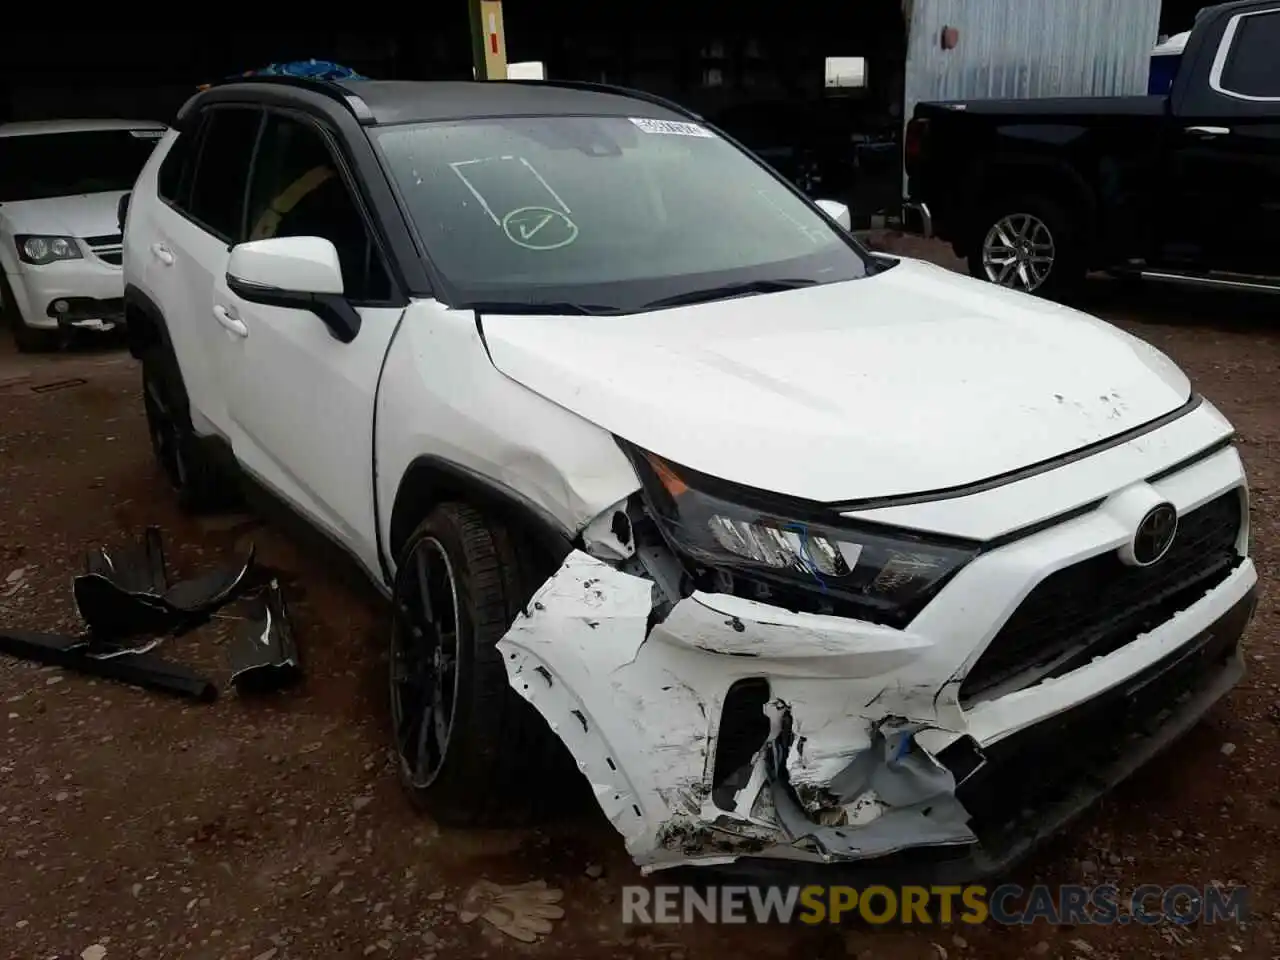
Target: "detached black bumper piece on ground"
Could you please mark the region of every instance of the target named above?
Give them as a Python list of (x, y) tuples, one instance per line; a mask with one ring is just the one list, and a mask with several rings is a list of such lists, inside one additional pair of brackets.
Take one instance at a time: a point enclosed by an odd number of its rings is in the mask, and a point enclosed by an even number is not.
[(148, 653), (126, 652), (116, 656), (103, 656), (90, 653), (88, 641), (84, 638), (25, 631), (0, 630), (0, 652), (24, 659), (55, 666), (156, 691), (205, 702), (213, 702), (217, 697), (217, 690), (212, 681), (183, 666)]
[[(13, 656), (205, 702), (216, 700), (218, 690), (210, 679), (149, 652), (166, 637), (179, 636), (207, 622), (215, 612), (244, 592), (255, 560), (252, 548), (242, 566), (215, 571), (174, 585), (169, 582), (159, 528), (148, 527), (139, 543), (123, 548), (96, 548), (87, 554), (86, 571), (73, 579), (73, 594), (78, 611), (88, 630), (80, 637), (13, 630), (0, 630), (0, 651)], [(260, 673), (269, 668), (276, 675), (264, 683), (279, 685), (298, 664), (297, 651), (278, 584), (272, 580), (250, 630), (263, 650), (246, 659), (239, 673)]]
[(94, 637), (110, 641), (148, 634), (170, 634), (184, 632), (206, 621), (209, 616), (236, 596), (244, 586), (253, 564), (253, 549), (241, 568), (221, 570), (169, 586), (159, 528), (148, 527), (140, 544), (115, 552), (102, 547), (89, 551), (86, 562), (86, 572), (73, 580), (73, 592), (78, 612)]
[(299, 655), (283, 594), (277, 581), (273, 579), (268, 584), (263, 595), (249, 602), (254, 605), (247, 617), (247, 626), (232, 643), (228, 655), (232, 672), (231, 681), (241, 694), (258, 693), (279, 689), (297, 682), (301, 676)]

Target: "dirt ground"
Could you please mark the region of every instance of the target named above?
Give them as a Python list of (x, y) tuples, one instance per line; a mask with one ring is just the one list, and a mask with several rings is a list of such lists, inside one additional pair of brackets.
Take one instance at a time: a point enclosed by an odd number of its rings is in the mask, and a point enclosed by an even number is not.
[[(307, 669), (301, 688), (252, 701), (228, 691), (213, 705), (197, 705), (0, 656), (0, 957), (75, 957), (98, 945), (108, 958), (244, 958), (248, 960), (544, 956), (670, 960), (709, 955), (823, 958), (1215, 958), (1280, 956), (1280, 772), (1277, 746), (1280, 612), (1273, 583), (1280, 557), (1280, 303), (1170, 289), (1121, 290), (1113, 281), (1096, 281), (1080, 302), (1170, 353), (1236, 424), (1253, 486), (1254, 551), (1263, 579), (1262, 603), (1247, 639), (1250, 675), (1199, 727), (1011, 877), (1015, 882), (1155, 884), (1248, 884), (1253, 918), (1241, 927), (927, 928), (709, 926), (623, 927), (619, 887), (640, 881), (611, 826), (595, 811), (537, 831), (448, 832), (412, 811), (397, 786), (387, 755), (385, 611), (371, 592), (282, 532), (245, 516), (199, 521), (181, 516), (150, 458), (135, 365), (123, 351), (96, 346), (32, 360), (0, 345), (0, 622), (19, 628), (76, 630), (69, 585), (88, 547), (135, 536), (147, 523), (162, 525), (173, 567), (184, 576), (237, 560), (251, 538), (262, 561), (285, 576)], [(564, 892), (565, 917), (545, 940), (526, 946), (458, 916), (463, 893), (481, 877), (505, 884), (541, 878)], [(162, 649), (226, 684), (225, 641), (234, 621), (221, 620)]]

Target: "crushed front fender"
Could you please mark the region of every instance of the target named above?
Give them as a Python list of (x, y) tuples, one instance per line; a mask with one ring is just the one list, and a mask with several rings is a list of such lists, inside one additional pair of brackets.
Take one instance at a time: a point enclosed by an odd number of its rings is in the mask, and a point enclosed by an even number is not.
[[(832, 617), (797, 613), (732, 597), (697, 593), (677, 601), (658, 623), (657, 585), (575, 550), (539, 591), (499, 644), (513, 688), (535, 706), (572, 752), (606, 815), (623, 836), (628, 850), (646, 872), (671, 865), (724, 863), (745, 855), (817, 861), (870, 858), (914, 846), (962, 845), (975, 842), (954, 796), (954, 778), (916, 742), (916, 733), (941, 727), (936, 684), (926, 689), (908, 682), (912, 667), (929, 644), (907, 632)], [(734, 778), (717, 777), (717, 750), (729, 751), (722, 722), (736, 683), (761, 679), (768, 683), (767, 724)]]
[(992, 878), (1010, 868), (1190, 727), (1238, 681), (1244, 669), (1240, 641), (1256, 601), (1256, 575), (1248, 561), (1194, 606), (1073, 672), (962, 710), (958, 693), (964, 674), (946, 644), (946, 612), (936, 612), (931, 630), (942, 639), (829, 616), (794, 612), (725, 594), (672, 595), (668, 577), (649, 578), (653, 564), (614, 566), (575, 550), (542, 587), (499, 644), (512, 687), (535, 706), (569, 749), (643, 872), (679, 865), (728, 865), (754, 876), (805, 875), (812, 866), (877, 883), (893, 876), (953, 884)]

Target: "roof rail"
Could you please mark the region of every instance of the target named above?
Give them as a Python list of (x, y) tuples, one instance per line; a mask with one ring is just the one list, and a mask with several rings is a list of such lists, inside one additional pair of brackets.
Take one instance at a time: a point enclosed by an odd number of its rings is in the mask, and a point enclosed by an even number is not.
[(564, 79), (509, 79), (497, 82), (525, 85), (538, 85), (607, 93), (652, 103), (695, 121), (702, 121), (702, 117), (688, 108), (666, 98), (641, 90), (614, 84)]
[[(214, 89), (237, 84), (263, 84), (293, 87), (307, 90), (327, 97), (344, 105), (362, 125), (369, 125), (375, 122), (373, 113), (364, 101), (350, 90), (335, 81), (313, 78), (285, 75), (267, 75), (232, 77), (212, 82), (204, 89)], [(177, 119), (181, 120), (191, 107), (190, 99), (180, 112)]]

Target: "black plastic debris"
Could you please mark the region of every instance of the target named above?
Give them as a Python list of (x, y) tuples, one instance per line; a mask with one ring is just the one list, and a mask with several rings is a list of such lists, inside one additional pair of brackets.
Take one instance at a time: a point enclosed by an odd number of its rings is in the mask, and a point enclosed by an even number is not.
[(118, 681), (144, 688), (205, 702), (213, 702), (217, 697), (217, 690), (211, 680), (180, 664), (173, 663), (152, 654), (127, 652), (117, 655), (103, 657), (90, 654), (86, 638), (25, 631), (0, 630), (0, 652), (24, 659), (65, 668), (90, 675)]
[(242, 567), (218, 570), (187, 581), (169, 585), (159, 528), (147, 527), (140, 544), (127, 548), (112, 550), (102, 547), (89, 552), (86, 559), (86, 572), (73, 579), (73, 593), (77, 609), (95, 641), (116, 641), (142, 635), (180, 634), (206, 621), (219, 608), (235, 597), (245, 584), (253, 564), (253, 548)]
[(297, 682), (301, 676), (299, 655), (284, 597), (277, 580), (271, 579), (261, 596), (251, 601), (252, 606), (246, 617), (246, 627), (231, 643), (228, 652), (232, 682), (242, 695), (277, 690)]
[(149, 526), (137, 543), (117, 548), (98, 547), (87, 553), (85, 572), (73, 578), (73, 596), (86, 630), (80, 637), (0, 629), (0, 653), (206, 702), (215, 701), (218, 691), (211, 680), (185, 666), (149, 652), (167, 637), (177, 637), (209, 621), (221, 609), (240, 597), (234, 613), (223, 616), (244, 622), (244, 628), (229, 646), (233, 682), (241, 693), (269, 691), (295, 683), (301, 676), (299, 654), (283, 593), (276, 578), (263, 583), (266, 570), (253, 575), (255, 551), (251, 546), (243, 566), (219, 570), (175, 584), (170, 584), (159, 527)]

